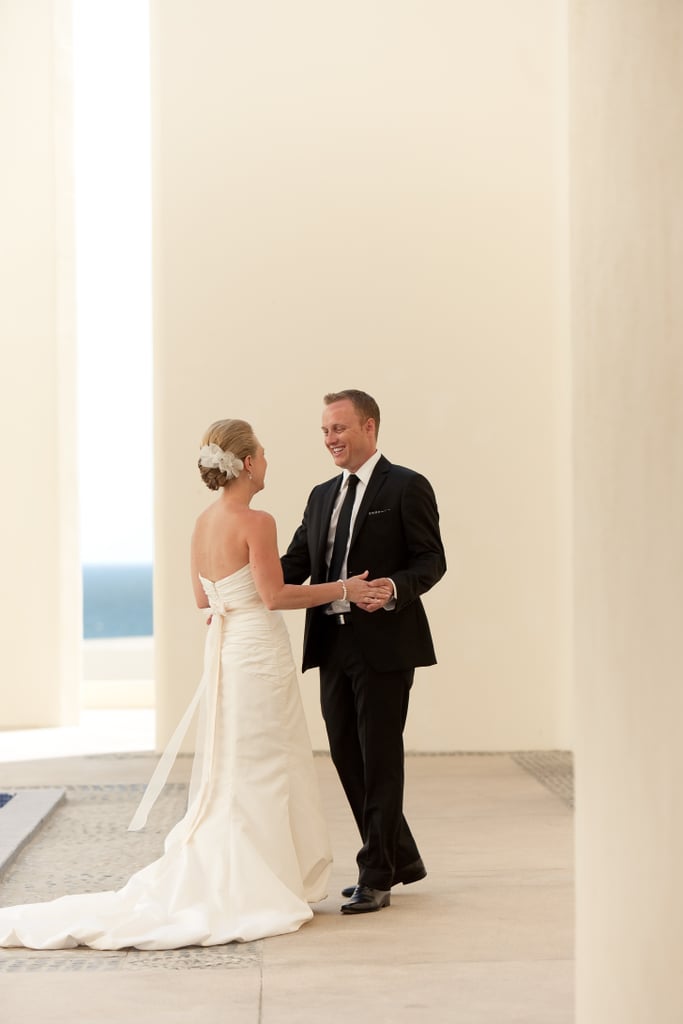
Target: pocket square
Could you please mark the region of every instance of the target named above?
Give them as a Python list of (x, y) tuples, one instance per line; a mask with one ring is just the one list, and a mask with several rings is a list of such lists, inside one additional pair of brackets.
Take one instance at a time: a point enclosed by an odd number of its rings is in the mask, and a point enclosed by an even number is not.
[(372, 510), (368, 512), (368, 516), (380, 515), (381, 514), (391, 511), (391, 509), (389, 508), (384, 508), (386, 509)]

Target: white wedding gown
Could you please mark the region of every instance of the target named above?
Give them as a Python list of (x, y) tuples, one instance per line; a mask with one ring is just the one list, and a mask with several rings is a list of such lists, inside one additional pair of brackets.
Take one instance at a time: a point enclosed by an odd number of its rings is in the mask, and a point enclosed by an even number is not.
[(134, 947), (150, 950), (245, 941), (294, 931), (313, 916), (309, 904), (325, 897), (331, 862), (329, 839), (321, 808), (317, 780), (287, 630), (279, 612), (270, 612), (261, 602), (248, 565), (216, 583), (201, 579), (214, 615), (206, 639), (204, 673), (192, 703), (161, 760), (130, 827), (141, 828), (166, 778), (197, 704), (200, 712), (187, 812), (167, 836), (162, 857), (133, 875), (121, 890), (64, 896), (52, 901), (0, 909), (0, 946), (57, 949), (81, 945), (106, 950)]

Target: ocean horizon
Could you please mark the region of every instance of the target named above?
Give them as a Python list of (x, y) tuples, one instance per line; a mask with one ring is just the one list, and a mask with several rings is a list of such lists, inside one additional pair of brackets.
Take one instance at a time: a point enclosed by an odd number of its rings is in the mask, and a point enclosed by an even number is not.
[(86, 564), (82, 566), (83, 600), (83, 639), (148, 636), (153, 636), (153, 564)]

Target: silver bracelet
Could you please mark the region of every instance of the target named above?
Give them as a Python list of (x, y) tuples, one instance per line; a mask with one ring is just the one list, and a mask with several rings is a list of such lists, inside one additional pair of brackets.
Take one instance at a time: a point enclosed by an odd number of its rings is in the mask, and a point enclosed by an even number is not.
[(344, 580), (340, 579), (337, 581), (341, 584), (343, 593), (341, 600), (345, 602), (348, 600), (347, 595), (347, 589)]

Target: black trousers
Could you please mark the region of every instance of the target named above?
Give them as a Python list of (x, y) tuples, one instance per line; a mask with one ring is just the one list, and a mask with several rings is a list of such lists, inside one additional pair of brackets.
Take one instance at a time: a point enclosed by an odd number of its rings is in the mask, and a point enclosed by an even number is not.
[(364, 662), (351, 624), (340, 625), (330, 616), (325, 625), (326, 634), (325, 653), (320, 667), (321, 703), (332, 758), (362, 838), (362, 846), (357, 856), (360, 884), (383, 890), (389, 889), (404, 868), (416, 861), (420, 855), (402, 811), (404, 786), (404, 758), (403, 733), (415, 670), (375, 672)]

